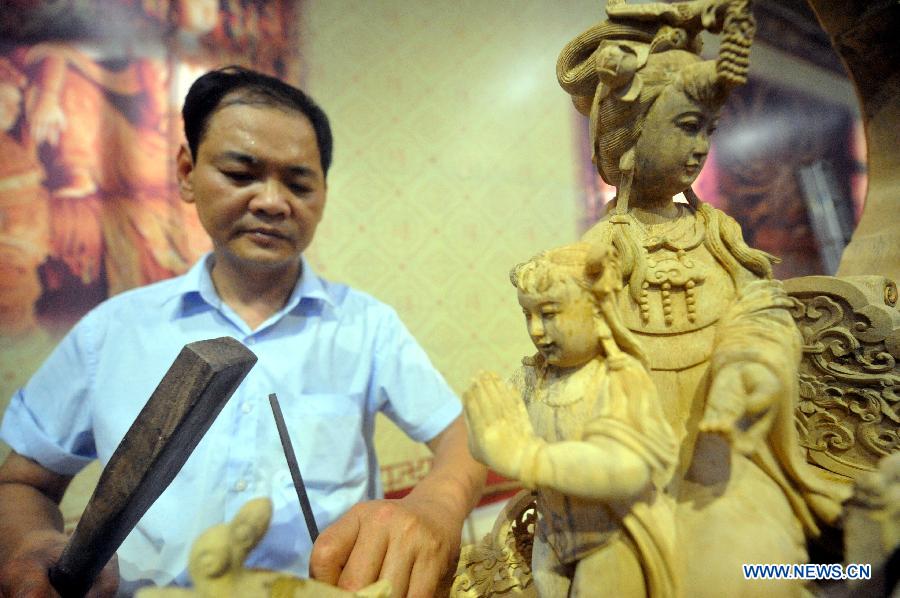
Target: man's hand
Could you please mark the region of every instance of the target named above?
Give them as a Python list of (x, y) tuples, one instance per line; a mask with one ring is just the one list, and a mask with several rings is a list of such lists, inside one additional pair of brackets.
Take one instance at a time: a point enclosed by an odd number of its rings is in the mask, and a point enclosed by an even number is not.
[(440, 505), (417, 504), (415, 499), (409, 496), (403, 499), (370, 501), (356, 505), (344, 516), (325, 530), (315, 543), (310, 562), (310, 573), (313, 578), (349, 590), (358, 590), (380, 579), (390, 580), (393, 596), (432, 597), (444, 573), (454, 565), (459, 552), (461, 523), (441, 516)]
[[(67, 538), (63, 531), (63, 519), (58, 504), (71, 480), (70, 476), (54, 473), (32, 460), (13, 452), (0, 467), (0, 596), (38, 598), (57, 596), (48, 579), (49, 568), (57, 561), (67, 542)], [(119, 582), (117, 562), (114, 557), (100, 573), (88, 595), (92, 597), (114, 596)]]
[(454, 571), (458, 557), (463, 522), (478, 500), (485, 480), (485, 468), (473, 460), (467, 449), (467, 431), (463, 418), (459, 417), (427, 444), (435, 457), (431, 470), (405, 498), (397, 500), (379, 500), (358, 504), (321, 534), (314, 545), (310, 560), (310, 573), (313, 578), (350, 590), (358, 590), (381, 579), (391, 581), (393, 595), (432, 598), (440, 584)]
[(463, 395), (466, 416), (470, 432), (469, 445), (473, 456), (504, 476), (519, 479), (521, 474), (522, 458), (528, 445), (534, 442), (533, 428), (519, 393), (510, 385), (492, 373), (481, 373), (476, 377), (471, 386)]
[(764, 436), (769, 418), (765, 417), (770, 411), (771, 407), (783, 391), (782, 384), (776, 375), (767, 367), (758, 363), (734, 363), (724, 367), (714, 376), (708, 396), (706, 409), (699, 428), (702, 432), (719, 434), (728, 440), (741, 452), (748, 453), (754, 450), (757, 442)]
[[(0, 568), (0, 595), (20, 598), (44, 598), (58, 595), (51, 585), (48, 576), (49, 569), (58, 559), (66, 544), (67, 538), (63, 533), (50, 530), (41, 530), (29, 534), (22, 544)], [(119, 581), (117, 562), (115, 556), (101, 572), (87, 596), (91, 598), (103, 598), (115, 596)]]

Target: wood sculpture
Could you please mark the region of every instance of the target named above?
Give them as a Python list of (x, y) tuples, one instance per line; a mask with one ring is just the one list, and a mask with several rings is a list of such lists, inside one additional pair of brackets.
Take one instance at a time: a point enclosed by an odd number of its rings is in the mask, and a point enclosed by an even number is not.
[(677, 446), (671, 426), (665, 421), (644, 353), (618, 313), (617, 292), (623, 288), (615, 257), (584, 243), (549, 251), (514, 269), (512, 276), (537, 354), (528, 360), (515, 378), (515, 389), (492, 374), (483, 374), (464, 397), (473, 455), (500, 473), (536, 490), (538, 519), (530, 566), (539, 595), (543, 596), (586, 595), (603, 586), (613, 595), (644, 595), (646, 587), (655, 595), (674, 594), (674, 504), (662, 490), (670, 483), (677, 458)]
[[(615, 523), (622, 552), (615, 562), (643, 582), (636, 585), (614, 585), (618, 596), (705, 596), (764, 592), (777, 596), (801, 595), (807, 590), (799, 580), (767, 580), (763, 587), (743, 579), (743, 563), (806, 563), (808, 541), (836, 522), (851, 484), (807, 463), (793, 420), (798, 404), (798, 371), (802, 342), (791, 313), (797, 304), (772, 277), (772, 256), (746, 246), (736, 221), (701, 201), (690, 188), (704, 164), (720, 108), (730, 88), (745, 81), (754, 23), (746, 0), (701, 0), (669, 4), (608, 4), (609, 19), (579, 35), (562, 51), (557, 66), (560, 83), (573, 97), (574, 106), (590, 117), (594, 161), (601, 176), (618, 190), (609, 213), (581, 239), (597, 254), (619, 255), (622, 287), (617, 306), (623, 323), (649, 360), (649, 375), (658, 390), (657, 409), (674, 436), (677, 449), (672, 477), (655, 482), (659, 497), (636, 499)], [(533, 465), (505, 470), (538, 490), (531, 587), (525, 579), (508, 587), (516, 592), (546, 596), (589, 595), (578, 583), (579, 569), (592, 555), (580, 553), (578, 560), (553, 545), (563, 577), (574, 567), (574, 585), (542, 583), (542, 547), (548, 543), (547, 520), (566, 515), (571, 507), (548, 509), (540, 494), (560, 478), (598, 476), (593, 463), (581, 458), (538, 480)], [(473, 450), (495, 468), (505, 462), (482, 448), (490, 436), (487, 425), (477, 423), (481, 413), (520, 422), (503, 433), (506, 442), (492, 440), (509, 464), (536, 459), (534, 449), (525, 450), (508, 438), (533, 434), (507, 404), (500, 410), (480, 407), (486, 396), (511, 394), (506, 390), (488, 391), (483, 377), (467, 395)], [(465, 554), (453, 591), (470, 597), (483, 578), (473, 572), (477, 560), (497, 555), (483, 544)], [(663, 516), (641, 526), (629, 526), (628, 516), (640, 508), (663, 513), (668, 502), (674, 524), (668, 529)], [(699, 32), (721, 33), (720, 51), (715, 61), (699, 58)], [(647, 537), (665, 538), (678, 552), (657, 552), (664, 567), (647, 567)], [(540, 395), (536, 377), (524, 392), (525, 397)], [(590, 549), (601, 555), (607, 544), (595, 543)], [(591, 440), (576, 430), (574, 440)], [(687, 204), (672, 201), (681, 192)], [(577, 497), (574, 486), (562, 490)], [(593, 329), (587, 317), (582, 328)]]

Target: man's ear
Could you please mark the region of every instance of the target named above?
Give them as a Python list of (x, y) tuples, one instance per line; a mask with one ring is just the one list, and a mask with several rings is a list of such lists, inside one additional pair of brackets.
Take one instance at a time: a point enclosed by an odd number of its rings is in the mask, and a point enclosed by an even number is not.
[(194, 167), (194, 162), (189, 148), (183, 143), (179, 149), (176, 161), (176, 174), (179, 186), (179, 191), (182, 201), (189, 203), (194, 202), (192, 179), (192, 175)]

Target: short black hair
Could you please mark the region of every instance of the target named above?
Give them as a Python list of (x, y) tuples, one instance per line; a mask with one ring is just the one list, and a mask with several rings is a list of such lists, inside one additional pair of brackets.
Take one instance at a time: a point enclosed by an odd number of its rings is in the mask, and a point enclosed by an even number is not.
[(239, 93), (236, 103), (261, 104), (297, 111), (306, 116), (312, 124), (317, 140), (323, 172), (326, 176), (332, 160), (333, 139), (327, 115), (313, 100), (302, 91), (274, 77), (236, 65), (232, 65), (205, 73), (193, 83), (186, 96), (182, 111), (185, 134), (192, 158), (196, 159), (199, 146), (208, 128), (208, 124), (212, 116), (220, 107), (225, 96)]

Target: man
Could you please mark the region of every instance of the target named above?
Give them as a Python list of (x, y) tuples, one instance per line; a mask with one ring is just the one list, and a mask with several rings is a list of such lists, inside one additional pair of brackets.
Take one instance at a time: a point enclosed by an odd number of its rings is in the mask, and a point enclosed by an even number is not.
[[(94, 457), (106, 461), (184, 343), (230, 334), (248, 345), (260, 358), (169, 488), (151, 508), (118, 551), (118, 569), (126, 592), (143, 583), (187, 583), (185, 568), (191, 542), (205, 528), (229, 518), (252, 496), (271, 496), (275, 508), (269, 533), (248, 559), (248, 565), (288, 570), (354, 590), (384, 577), (392, 582), (396, 595), (429, 596), (456, 559), (462, 523), (479, 495), (485, 472), (468, 454), (459, 403), (391, 309), (360, 292), (317, 278), (303, 257), (324, 211), (332, 138), (325, 114), (300, 91), (270, 77), (234, 67), (205, 74), (190, 88), (183, 111), (188, 146), (180, 148), (176, 170), (183, 200), (193, 204), (214, 248), (184, 276), (120, 294), (94, 309), (70, 333), (28, 384), (13, 397), (0, 431), (14, 451), (0, 469), (0, 591), (47, 588), (46, 571), (64, 545), (58, 503), (73, 474)], [(414, 439), (427, 442), (434, 454), (433, 470), (407, 497), (394, 501), (377, 500), (381, 495), (372, 437), (376, 411), (385, 412)], [(322, 534), (311, 548), (266, 400), (269, 392), (278, 392)], [(119, 580), (113, 562), (95, 585), (95, 591), (109, 594)]]

